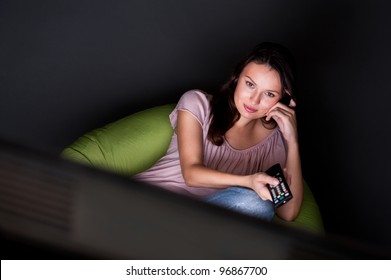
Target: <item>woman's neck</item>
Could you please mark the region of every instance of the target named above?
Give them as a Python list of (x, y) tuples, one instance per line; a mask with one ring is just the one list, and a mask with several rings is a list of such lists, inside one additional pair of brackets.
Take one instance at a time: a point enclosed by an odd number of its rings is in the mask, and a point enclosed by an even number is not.
[(226, 132), (225, 137), (226, 141), (234, 148), (240, 150), (246, 149), (256, 145), (262, 141), (271, 134), (273, 130), (266, 129), (263, 125), (261, 120), (259, 119), (257, 120), (239, 120)]

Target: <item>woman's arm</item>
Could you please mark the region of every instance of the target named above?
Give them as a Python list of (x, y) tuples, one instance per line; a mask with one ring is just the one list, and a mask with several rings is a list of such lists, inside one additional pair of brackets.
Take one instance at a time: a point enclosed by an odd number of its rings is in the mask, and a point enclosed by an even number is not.
[(287, 145), (287, 157), (285, 170), (287, 182), (289, 185), (292, 192), (293, 198), (286, 204), (284, 206), (277, 209), (277, 215), (283, 219), (289, 221), (294, 220), (297, 216), (299, 214), (303, 198), (303, 183), (298, 141), (297, 127), (295, 111), (292, 109), (279, 103), (271, 109), (268, 114), (268, 119), (272, 118), (275, 119), (283, 135)]
[(245, 176), (236, 175), (222, 172), (205, 167), (203, 163), (203, 133), (201, 125), (195, 117), (188, 112), (179, 110), (176, 132), (178, 140), (178, 148), (182, 173), (186, 184), (193, 187), (225, 188), (229, 186), (242, 186), (251, 188), (260, 193), (259, 189), (262, 189), (261, 193), (264, 199), (270, 199), (270, 195), (265, 187), (266, 184), (276, 184), (278, 180), (263, 173), (258, 173), (253, 175)]
[(289, 221), (293, 221), (297, 216), (299, 214), (303, 198), (303, 184), (301, 167), (301, 163), (299, 153), (299, 148), (297, 144), (288, 144), (288, 151), (286, 165), (286, 178), (292, 192), (293, 196), (290, 202), (283, 206), (277, 209), (277, 215), (283, 219)]

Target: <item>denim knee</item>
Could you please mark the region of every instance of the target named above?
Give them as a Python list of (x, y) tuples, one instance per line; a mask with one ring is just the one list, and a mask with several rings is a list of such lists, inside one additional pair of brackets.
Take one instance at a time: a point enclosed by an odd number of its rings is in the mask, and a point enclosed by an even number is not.
[(275, 214), (275, 208), (272, 202), (268, 200), (262, 200), (256, 192), (250, 189), (245, 188), (241, 187), (230, 187), (207, 197), (206, 200), (208, 202), (219, 206), (225, 208), (264, 220), (271, 221)]

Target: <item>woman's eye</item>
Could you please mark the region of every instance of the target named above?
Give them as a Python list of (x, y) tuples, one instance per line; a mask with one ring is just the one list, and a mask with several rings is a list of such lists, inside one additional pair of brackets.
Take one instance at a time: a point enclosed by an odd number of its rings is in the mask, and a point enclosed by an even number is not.
[(266, 95), (269, 97), (273, 97), (271, 98), (275, 97), (275, 94), (271, 92), (266, 92)]
[(246, 85), (251, 88), (254, 88), (254, 84), (248, 81), (246, 81)]

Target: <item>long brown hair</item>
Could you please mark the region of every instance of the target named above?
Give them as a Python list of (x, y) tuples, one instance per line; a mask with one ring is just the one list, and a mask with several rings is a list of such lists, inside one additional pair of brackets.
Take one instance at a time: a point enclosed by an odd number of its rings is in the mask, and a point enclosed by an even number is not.
[[(282, 97), (286, 95), (286, 91), (288, 91), (291, 97), (294, 98), (294, 89), (293, 58), (290, 52), (280, 44), (268, 42), (265, 42), (258, 45), (240, 62), (236, 66), (227, 82), (223, 85), (218, 94), (213, 95), (211, 102), (211, 124), (208, 133), (208, 139), (216, 145), (221, 145), (225, 134), (234, 124), (239, 119), (240, 115), (235, 105), (234, 98), (234, 94), (239, 77), (242, 71), (249, 63), (254, 62), (258, 64), (263, 64), (268, 65), (279, 73), (283, 88)], [(276, 127), (276, 124), (274, 120), (266, 121), (266, 118), (262, 118), (262, 122), (266, 127), (271, 129)]]

